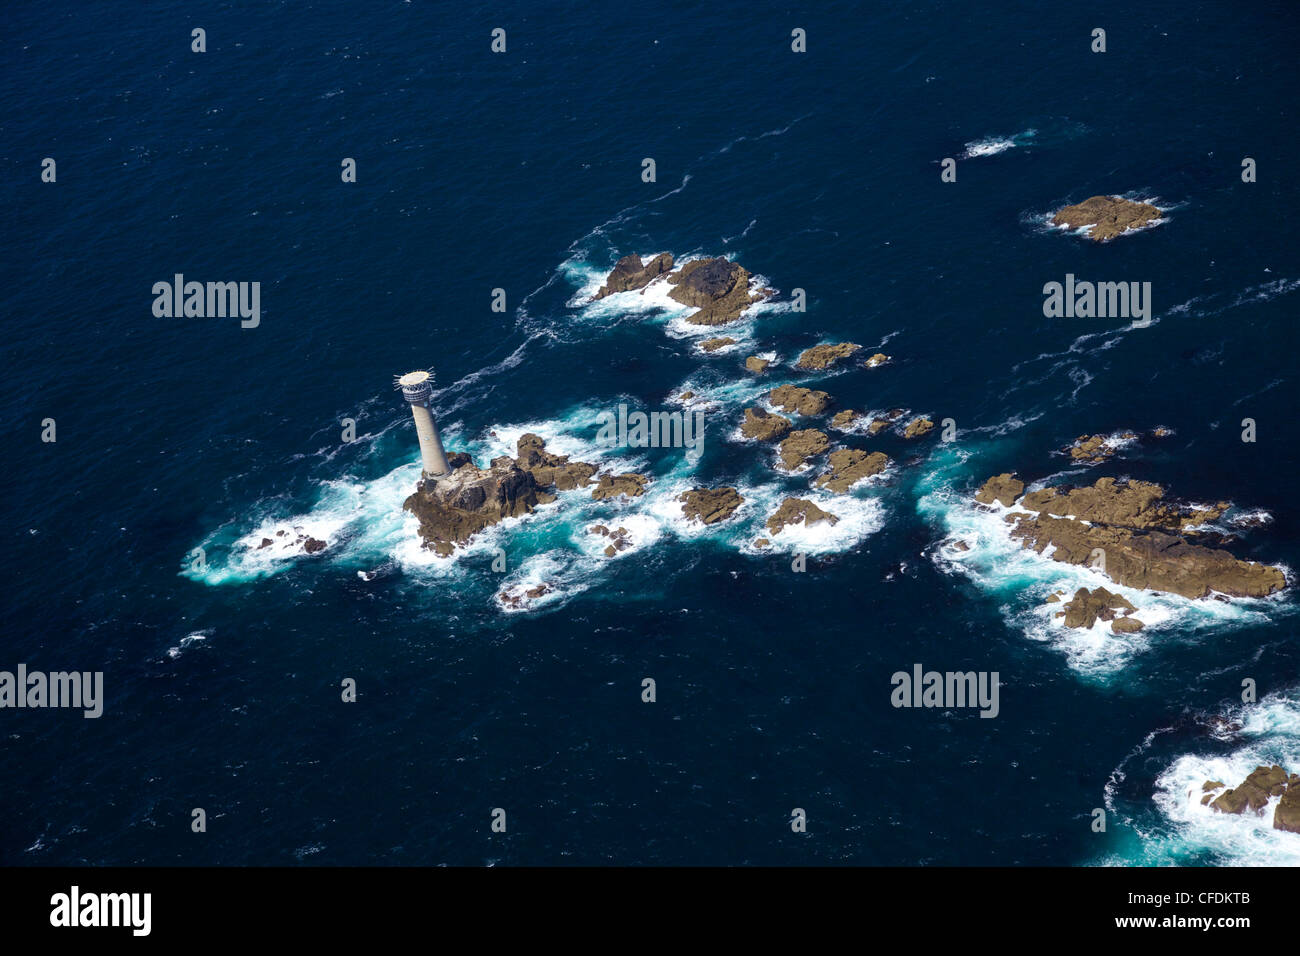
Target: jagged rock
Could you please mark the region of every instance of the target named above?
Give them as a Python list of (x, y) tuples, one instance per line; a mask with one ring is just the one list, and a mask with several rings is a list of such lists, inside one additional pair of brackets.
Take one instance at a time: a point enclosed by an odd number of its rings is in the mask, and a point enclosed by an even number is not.
[(1300, 833), (1300, 778), (1295, 774), (1291, 774), (1288, 781), (1288, 785), (1277, 805), (1274, 812), (1274, 828), (1295, 833)]
[[(1213, 591), (1232, 596), (1262, 597), (1286, 587), (1284, 572), (1276, 567), (1240, 560), (1226, 551), (1193, 544), (1174, 532), (1192, 533), (1188, 529), (1222, 513), (1228, 502), (1200, 509), (1163, 501), (1164, 490), (1159, 485), (1137, 481), (1120, 482), (1104, 477), (1088, 488), (1047, 488), (1025, 494), (1017, 504), (1026, 511), (1007, 515), (1011, 536), (1041, 554), (1050, 550), (1051, 559), (1076, 565), (1094, 564), (1094, 553), (1098, 548), (1106, 557), (1099, 569), (1117, 583), (1130, 587), (1175, 593), (1192, 598), (1206, 597)], [(987, 481), (981, 495), (991, 488)]]
[(976, 501), (985, 504), (991, 504), (996, 501), (1007, 507), (1012, 507), (1023, 492), (1025, 487), (1024, 483), (1018, 480), (1010, 473), (1004, 473), (987, 480), (975, 496)]
[(891, 409), (883, 414), (883, 416), (873, 419), (868, 426), (868, 432), (873, 436), (887, 428), (904, 415), (904, 409)]
[(587, 485), (595, 466), (546, 452), (543, 441), (538, 435), (527, 434), (518, 439), (518, 460), (503, 455), (493, 460), (488, 469), (479, 469), (467, 455), (460, 453), (449, 457), (450, 474), (434, 479), (422, 479), (402, 507), (416, 516), (424, 547), (446, 556), (478, 532), (505, 519), (529, 514), (540, 504), (556, 499), (546, 488), (568, 489)]
[(793, 470), (800, 466), (809, 458), (827, 451), (830, 446), (828, 435), (816, 429), (806, 429), (791, 432), (780, 444), (779, 453), (782, 464), (788, 470)]
[(612, 294), (642, 288), (659, 276), (669, 272), (673, 267), (673, 257), (666, 252), (657, 256), (648, 263), (643, 263), (639, 255), (633, 254), (620, 258), (595, 298), (600, 299)]
[[(1258, 814), (1262, 813), (1270, 797), (1283, 795), (1288, 789), (1288, 774), (1281, 766), (1273, 765), (1272, 767), (1258, 766), (1239, 787), (1227, 790), (1208, 804), (1212, 809), (1222, 813), (1241, 814), (1247, 809)], [(1275, 814), (1275, 827), (1277, 822)]]
[(768, 518), (766, 525), (772, 535), (777, 535), (786, 525), (802, 523), (809, 525), (825, 521), (833, 525), (839, 521), (838, 516), (822, 510), (811, 500), (787, 497), (775, 513)]
[(692, 324), (711, 326), (725, 324), (737, 319), (743, 311), (751, 305), (764, 299), (770, 294), (770, 289), (752, 293), (748, 290), (751, 274), (738, 264), (721, 257), (688, 262), (667, 278), (674, 287), (669, 294), (674, 300), (700, 310), (687, 317), (686, 321)]
[(1111, 623), (1111, 630), (1115, 633), (1133, 633), (1142, 630), (1144, 626), (1143, 622), (1136, 618), (1126, 616), (1113, 619)]
[(636, 473), (627, 473), (618, 475), (602, 474), (599, 478), (597, 486), (592, 490), (592, 499), (601, 500), (624, 495), (630, 498), (638, 497), (644, 494), (647, 477)]
[(876, 353), (868, 358), (864, 364), (867, 368), (873, 368), (886, 363), (890, 360), (890, 357), (882, 353)]
[(851, 409), (845, 409), (835, 414), (832, 418), (831, 422), (832, 426), (840, 430), (847, 430), (851, 428), (857, 420), (862, 417), (862, 413)]
[(1135, 229), (1161, 218), (1162, 212), (1154, 205), (1127, 200), (1117, 196), (1107, 196), (1097, 195), (1078, 204), (1064, 207), (1056, 213), (1052, 220), (1053, 224), (1077, 230), (1085, 226), (1093, 226), (1088, 237), (1099, 242), (1112, 239), (1131, 229)]
[(748, 356), (745, 361), (745, 365), (746, 369), (757, 374), (763, 374), (772, 362), (770, 360), (761, 358), (756, 356)]
[(1202, 787), (1203, 792), (1206, 792), (1223, 788), (1226, 785), (1220, 781), (1206, 781)]
[(816, 415), (826, 410), (830, 403), (830, 397), (827, 392), (790, 385), (783, 385), (772, 389), (768, 394), (769, 401), (772, 405), (788, 412), (795, 412), (807, 416)]
[(1165, 489), (1158, 484), (1140, 481), (1120, 481), (1107, 477), (1097, 480), (1092, 486), (1072, 487), (1049, 487), (1025, 495), (1020, 507), (1056, 516), (1072, 516), (1079, 520), (1144, 530), (1148, 529), (1180, 532), (1219, 518), (1230, 506), (1230, 502), (1221, 502), (1207, 508), (1196, 509), (1164, 501)]
[(1120, 610), (1132, 612), (1136, 609), (1131, 603), (1121, 596), (1114, 594), (1101, 586), (1090, 592), (1087, 588), (1078, 588), (1072, 600), (1063, 605), (1064, 625), (1068, 628), (1090, 628), (1097, 620), (1110, 621), (1116, 619), (1115, 611)]
[(778, 440), (786, 435), (792, 427), (792, 422), (788, 419), (778, 415), (771, 414), (760, 408), (746, 408), (744, 421), (741, 426), (741, 432), (743, 436), (760, 441), (769, 442)]
[(826, 488), (835, 493), (846, 493), (852, 485), (861, 479), (875, 475), (883, 471), (889, 463), (889, 457), (879, 452), (869, 453), (859, 449), (839, 449), (832, 452), (829, 457), (829, 469), (815, 480), (815, 485)]
[(308, 536), (303, 543), (303, 550), (308, 554), (313, 554), (319, 552), (327, 547), (327, 542)]
[(271, 546), (273, 544), (273, 540), (270, 538), (263, 537), (258, 547), (258, 550)]
[(861, 349), (860, 345), (852, 343), (840, 343), (836, 344), (821, 344), (805, 350), (797, 359), (795, 367), (807, 370), (820, 370), (825, 369), (850, 356)]
[(934, 427), (934, 423), (926, 417), (917, 417), (910, 422), (904, 429), (904, 437), (908, 439), (919, 437), (929, 432)]
[(729, 337), (718, 337), (705, 340), (699, 343), (699, 346), (702, 351), (711, 352), (736, 344), (736, 339)]
[(698, 520), (705, 524), (712, 524), (729, 518), (744, 500), (733, 487), (721, 487), (716, 489), (698, 488), (685, 492), (678, 498), (683, 504), (682, 509), (688, 520)]
[(595, 466), (582, 462), (570, 462), (569, 457), (545, 452), (543, 438), (529, 432), (519, 438), (517, 445), (517, 465), (533, 474), (539, 486), (561, 490), (568, 490), (588, 485), (596, 470)]

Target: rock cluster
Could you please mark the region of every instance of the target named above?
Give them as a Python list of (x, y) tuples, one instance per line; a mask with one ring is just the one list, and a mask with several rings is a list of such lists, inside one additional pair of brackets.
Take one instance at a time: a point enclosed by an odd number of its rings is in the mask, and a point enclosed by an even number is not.
[(1089, 238), (1098, 241), (1110, 240), (1130, 230), (1139, 228), (1161, 218), (1162, 212), (1154, 205), (1132, 201), (1116, 196), (1105, 196), (1097, 195), (1078, 204), (1064, 207), (1055, 214), (1052, 221), (1054, 225), (1077, 229), (1090, 225)]
[[(422, 479), (414, 492), (405, 500), (403, 508), (417, 517), (423, 546), (445, 556), (450, 555), (456, 546), (466, 544), (473, 535), (503, 520), (531, 513), (537, 506), (555, 500), (555, 491), (587, 486), (595, 470), (595, 466), (546, 452), (542, 438), (530, 432), (517, 441), (517, 459), (501, 456), (493, 460), (487, 469), (480, 469), (464, 452), (449, 456), (450, 474), (436, 479)], [(614, 481), (622, 482), (632, 476), (618, 476)]]
[(1271, 797), (1281, 797), (1274, 808), (1273, 829), (1300, 833), (1300, 774), (1289, 773), (1279, 765), (1257, 767), (1239, 786), (1228, 789), (1216, 796), (1215, 792), (1225, 787), (1222, 781), (1206, 781), (1202, 787), (1204, 794), (1201, 800), (1202, 805), (1208, 805), (1217, 812), (1240, 815), (1248, 810), (1261, 817)]
[[(314, 554), (327, 548), (327, 542), (313, 537), (307, 534), (300, 528), (294, 528), (292, 533), (295, 540), (287, 542), (287, 546), (299, 547), (307, 554)], [(263, 537), (256, 550), (260, 550), (270, 547), (276, 543), (272, 538)], [(276, 532), (276, 536), (280, 538), (286, 538), (290, 536), (290, 531), (282, 529)]]
[(604, 525), (596, 525), (588, 529), (588, 533), (601, 535), (610, 539), (610, 544), (605, 547), (604, 554), (608, 557), (612, 557), (631, 546), (630, 533), (625, 527), (619, 527), (612, 531)]
[(1130, 602), (1102, 587), (1090, 591), (1086, 588), (1079, 588), (1071, 601), (1065, 603), (1056, 616), (1063, 619), (1064, 626), (1068, 628), (1091, 628), (1097, 620), (1110, 621), (1114, 633), (1128, 633), (1142, 630), (1142, 622), (1129, 616), (1137, 609)]
[(1121, 585), (1200, 598), (1215, 592), (1232, 596), (1262, 597), (1286, 587), (1283, 572), (1276, 567), (1240, 560), (1225, 550), (1206, 547), (1186, 540), (1196, 526), (1223, 513), (1227, 502), (1203, 509), (1164, 500), (1164, 489), (1153, 483), (1102, 478), (1089, 487), (1050, 487), (1019, 496), (1024, 486), (1007, 473), (988, 480), (975, 496), (982, 503), (995, 502), (1020, 509), (1007, 515), (1011, 537), (1020, 540), (1023, 546), (1065, 563), (1093, 566)]

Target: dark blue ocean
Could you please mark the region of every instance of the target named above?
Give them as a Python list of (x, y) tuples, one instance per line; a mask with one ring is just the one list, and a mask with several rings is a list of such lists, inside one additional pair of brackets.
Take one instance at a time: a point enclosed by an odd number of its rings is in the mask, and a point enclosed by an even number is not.
[[(0, 314), (4, 319), (1, 669), (103, 671), (105, 713), (0, 709), (0, 864), (47, 864), (1235, 864), (1300, 862), (1300, 838), (1253, 819), (1215, 816), (1187, 794), (1213, 775), (1234, 785), (1259, 762), (1300, 770), (1300, 663), (1294, 595), (1230, 603), (1150, 597), (1139, 635), (1064, 632), (1041, 610), (1046, 593), (1085, 574), (1007, 547), (969, 497), (990, 474), (1088, 482), (1107, 474), (1163, 482), (1174, 496), (1272, 517), (1231, 545), (1238, 555), (1300, 569), (1297, 390), (1296, 15), (1291, 3), (888, 3), (803, 7), (726, 4), (166, 3), (10, 3), (0, 33)], [(485, 464), (531, 430), (557, 450), (650, 474), (650, 494), (618, 505), (573, 494), (525, 521), (499, 526), (450, 562), (423, 553), (402, 503), (419, 474), (415, 431), (392, 375), (432, 365), (444, 442)], [(956, 440), (832, 434), (836, 443), (890, 454), (889, 473), (833, 503), (842, 521), (758, 554), (751, 542), (782, 497), (809, 494), (809, 476), (776, 473), (770, 451), (736, 438), (741, 410), (784, 381), (828, 390), (840, 407), (954, 419)], [(623, 254), (733, 257), (779, 294), (730, 330), (738, 346), (709, 356), (665, 296), (590, 297)], [(596, 415), (618, 405), (661, 410), (686, 389), (713, 403), (700, 461), (672, 449), (596, 449)], [(1000, 713), (891, 707), (891, 674), (924, 668), (999, 672)], [(1153, 320), (1044, 318), (1042, 285), (1065, 278), (1152, 283)], [(262, 319), (155, 317), (151, 287), (179, 273), (199, 281), (260, 281)], [(1150, 200), (1167, 212), (1160, 226), (1102, 244), (1047, 227), (1051, 211), (1102, 192)], [(705, 483), (735, 485), (748, 501), (737, 521), (700, 530), (674, 516), (671, 495)], [(790, 367), (802, 348), (842, 340), (891, 355), (888, 365), (817, 374)], [(1080, 435), (1128, 430), (1144, 436), (1103, 467), (1077, 469), (1058, 450)], [(329, 542), (316, 556), (257, 553), (247, 542), (295, 527)], [(597, 521), (627, 526), (637, 547), (607, 560), (584, 529)], [(497, 590), (546, 582), (556, 590), (530, 611), (502, 611)], [(743, 369), (745, 356), (770, 353), (779, 360), (761, 381)], [(940, 182), (943, 158), (958, 158), (958, 182)], [(1206, 730), (1214, 716), (1242, 724), (1234, 734)], [(1092, 28), (1107, 30), (1107, 52), (1090, 52)], [(1242, 158), (1257, 160), (1258, 182), (1242, 182)], [(807, 811), (807, 833), (791, 832), (792, 809)], [(57, 182), (41, 182), (43, 158), (57, 160)], [(191, 29), (206, 30), (206, 53), (191, 52)]]

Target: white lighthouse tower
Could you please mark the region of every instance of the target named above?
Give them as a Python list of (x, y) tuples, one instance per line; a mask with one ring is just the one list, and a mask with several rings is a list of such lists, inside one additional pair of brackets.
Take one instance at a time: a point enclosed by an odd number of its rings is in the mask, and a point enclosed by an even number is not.
[(420, 446), (424, 478), (434, 478), (447, 475), (450, 470), (430, 404), (430, 397), (433, 380), (432, 370), (419, 370), (397, 377), (396, 384), (411, 407)]

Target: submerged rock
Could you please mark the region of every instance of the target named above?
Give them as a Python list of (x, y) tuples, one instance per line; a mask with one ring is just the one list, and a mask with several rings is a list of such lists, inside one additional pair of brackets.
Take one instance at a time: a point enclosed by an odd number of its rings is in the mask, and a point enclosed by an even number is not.
[(850, 356), (861, 349), (860, 345), (854, 343), (819, 344), (806, 350), (798, 358), (794, 367), (807, 370), (823, 370)]
[(1098, 241), (1110, 240), (1130, 230), (1139, 228), (1161, 218), (1162, 212), (1154, 205), (1132, 201), (1116, 196), (1097, 195), (1078, 204), (1064, 207), (1055, 214), (1052, 221), (1054, 225), (1063, 226), (1076, 230), (1090, 225), (1089, 238)]
[(869, 453), (859, 449), (838, 449), (829, 454), (829, 469), (815, 480), (815, 486), (826, 488), (835, 493), (846, 493), (857, 481), (881, 473), (889, 464), (889, 457), (880, 452)]
[(766, 525), (770, 533), (775, 535), (788, 525), (801, 523), (809, 525), (821, 522), (827, 522), (833, 525), (839, 521), (838, 516), (822, 510), (811, 500), (787, 497), (775, 513), (768, 518)]
[(679, 498), (682, 503), (682, 511), (689, 520), (697, 520), (707, 525), (719, 522), (730, 517), (744, 500), (734, 487), (720, 487), (715, 489), (703, 488), (693, 489), (683, 493)]
[(744, 421), (741, 426), (741, 432), (744, 437), (765, 442), (770, 442), (778, 440), (786, 435), (792, 427), (792, 422), (788, 419), (778, 415), (771, 414), (760, 408), (746, 408)]
[(594, 298), (601, 299), (611, 294), (643, 288), (660, 275), (668, 273), (673, 267), (673, 257), (666, 252), (657, 256), (648, 263), (643, 263), (639, 255), (631, 254), (619, 259), (606, 281)]
[(514, 609), (523, 609), (534, 601), (552, 592), (555, 588), (552, 584), (544, 582), (531, 588), (526, 588), (520, 585), (515, 585), (502, 590), (497, 595), (499, 602), (505, 606)]
[(828, 408), (831, 400), (828, 393), (792, 385), (783, 385), (772, 389), (768, 394), (769, 402), (774, 406), (782, 409), (787, 412), (796, 412), (802, 415), (809, 416), (820, 414)]

